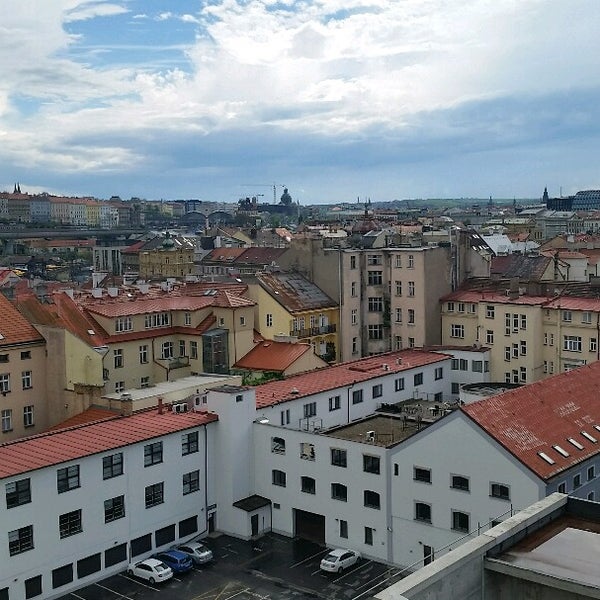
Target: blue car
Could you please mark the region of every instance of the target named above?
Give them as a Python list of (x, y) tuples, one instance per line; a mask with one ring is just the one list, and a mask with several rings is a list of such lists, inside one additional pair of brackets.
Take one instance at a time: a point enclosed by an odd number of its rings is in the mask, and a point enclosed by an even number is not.
[(167, 550), (153, 555), (153, 558), (161, 561), (166, 565), (171, 568), (174, 573), (184, 573), (190, 571), (193, 567), (193, 562), (191, 558), (182, 552), (175, 550)]

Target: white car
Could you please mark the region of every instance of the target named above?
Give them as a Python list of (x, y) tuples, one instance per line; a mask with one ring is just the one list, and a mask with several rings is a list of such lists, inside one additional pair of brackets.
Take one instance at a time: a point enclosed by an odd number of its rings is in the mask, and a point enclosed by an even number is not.
[(346, 569), (356, 564), (360, 560), (361, 555), (358, 551), (345, 549), (334, 549), (327, 554), (321, 561), (320, 566), (321, 570), (329, 572), (340, 573)]
[(188, 542), (188, 543), (177, 546), (176, 549), (190, 557), (196, 565), (209, 563), (213, 558), (213, 552), (205, 545), (198, 542)]
[(145, 580), (152, 584), (169, 580), (173, 575), (171, 568), (166, 565), (161, 561), (153, 558), (149, 558), (136, 563), (130, 563), (126, 572), (129, 574)]

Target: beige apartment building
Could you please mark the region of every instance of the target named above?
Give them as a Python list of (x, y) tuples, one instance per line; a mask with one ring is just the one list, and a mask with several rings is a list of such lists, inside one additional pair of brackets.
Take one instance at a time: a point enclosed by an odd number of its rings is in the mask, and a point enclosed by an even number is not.
[(528, 295), (525, 290), (489, 291), (464, 290), (453, 293), (442, 300), (442, 343), (471, 346), (485, 346), (490, 348), (490, 362), (491, 380), (515, 383), (528, 383), (543, 379), (555, 373), (565, 372), (597, 360), (599, 356), (598, 343), (600, 331), (600, 299), (594, 297), (572, 296), (568, 290), (573, 288), (565, 287), (555, 295)]

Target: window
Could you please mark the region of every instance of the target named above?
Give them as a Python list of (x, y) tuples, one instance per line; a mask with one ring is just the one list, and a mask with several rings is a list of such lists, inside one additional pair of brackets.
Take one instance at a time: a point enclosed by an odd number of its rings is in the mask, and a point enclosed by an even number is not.
[(494, 343), (494, 331), (492, 330), (486, 330), (486, 344), (491, 345), (495, 344)]
[(170, 326), (170, 314), (166, 312), (156, 313), (145, 315), (145, 329), (152, 328)]
[(6, 393), (10, 392), (10, 374), (0, 374), (0, 393)]
[(395, 256), (395, 268), (402, 268), (402, 256), (398, 254), (396, 255)]
[(352, 297), (356, 297), (357, 295), (357, 282), (353, 281), (352, 283), (351, 281), (351, 295)]
[(592, 322), (592, 313), (588, 311), (584, 312), (582, 314), (581, 322), (584, 324), (591, 324)]
[(370, 508), (380, 510), (380, 496), (377, 492), (370, 490), (364, 490), (364, 506)]
[(57, 489), (58, 493), (63, 493), (80, 487), (79, 469), (79, 465), (73, 465), (65, 468), (61, 468), (57, 470)]
[(464, 532), (469, 532), (469, 515), (465, 513), (452, 510), (452, 529), (457, 531)]
[(341, 449), (331, 448), (331, 464), (335, 466), (343, 467), (347, 467), (347, 452), (345, 449)]
[(30, 479), (28, 478), (23, 479), (8, 483), (5, 485), (6, 497), (6, 505), (7, 509), (13, 508), (31, 502), (31, 492)]
[(510, 491), (509, 486), (503, 484), (495, 483), (490, 483), (490, 496), (501, 499), (506, 500), (510, 500)]
[(565, 335), (563, 341), (563, 350), (568, 351), (581, 352), (582, 346), (581, 341), (581, 337), (577, 336), (571, 336)]
[(408, 284), (408, 296), (410, 297), (414, 297), (415, 295), (415, 282), (413, 281), (409, 281)]
[(381, 255), (378, 255), (371, 254), (367, 255), (367, 265), (380, 265), (382, 264), (382, 260)]
[(511, 335), (511, 314), (509, 313), (505, 313), (505, 329), (504, 333), (507, 337)]
[(181, 357), (185, 357), (186, 355), (186, 345), (185, 340), (179, 340), (179, 356)]
[(197, 431), (182, 434), (181, 438), (182, 446), (182, 456), (198, 452), (199, 447), (198, 442), (199, 437)]
[(410, 268), (410, 269), (414, 268), (414, 255), (410, 254), (408, 256), (408, 268)]
[(520, 317), (520, 329), (525, 330), (527, 329), (527, 315), (521, 314)]
[(346, 520), (340, 519), (339, 524), (339, 537), (345, 539), (349, 538), (348, 537), (348, 523)]
[(304, 418), (308, 418), (316, 416), (317, 412), (317, 407), (316, 402), (311, 402), (303, 405), (303, 412)]
[(22, 377), (22, 389), (24, 390), (33, 388), (32, 383), (32, 371), (23, 371), (21, 375)]
[(124, 391), (125, 387), (125, 382), (123, 381), (119, 381), (115, 382), (115, 393), (119, 393)]
[(574, 490), (579, 488), (580, 486), (581, 488), (581, 474), (577, 473), (573, 478), (573, 488)]
[(363, 455), (363, 471), (366, 472), (376, 474), (380, 474), (380, 457), (376, 456), (368, 455)]
[(451, 488), (464, 491), (469, 491), (469, 478), (459, 475), (452, 475), (451, 480)]
[(395, 379), (394, 386), (395, 386), (395, 390), (396, 392), (405, 390), (405, 382), (404, 377), (400, 377), (400, 378)]
[(382, 396), (383, 394), (383, 386), (382, 384), (379, 384), (372, 386), (372, 398), (378, 398)]
[(459, 302), (458, 305), (458, 312), (463, 313), (465, 312), (465, 303), (463, 302)]
[(431, 523), (431, 505), (421, 502), (415, 502), (415, 520), (424, 522)]
[(188, 473), (183, 474), (182, 478), (183, 490), (183, 496), (200, 490), (199, 482), (200, 482), (199, 470), (195, 470)]
[(364, 526), (364, 544), (372, 546), (373, 544), (373, 528)]
[(454, 312), (455, 310), (455, 303), (453, 302), (448, 302), (447, 305), (447, 312)]
[(491, 305), (486, 305), (486, 318), (490, 319), (494, 319), (495, 317), (495, 306)]
[(244, 326), (246, 325), (246, 321), (245, 316), (240, 316), (239, 323), (240, 321), (240, 326)]
[(273, 471), (272, 469), (272, 484), (278, 486), (282, 487), (286, 487), (286, 473), (280, 470), (278, 470), (274, 469)]
[(164, 503), (164, 482), (154, 484), (150, 485), (145, 488), (145, 505), (146, 509), (150, 508), (157, 505)]
[(402, 323), (402, 308), (395, 308), (395, 322), (398, 323)]
[(596, 466), (592, 465), (587, 469), (587, 480), (590, 481), (594, 479), (595, 477), (595, 467)]
[(114, 364), (114, 368), (121, 368), (124, 366), (123, 357), (123, 350), (121, 349), (115, 349), (114, 351), (113, 349)]
[(279, 454), (285, 454), (286, 448), (286, 443), (284, 438), (278, 437), (271, 437), (271, 452)]
[(451, 324), (451, 337), (453, 338), (457, 338), (464, 339), (464, 325), (460, 324)]
[(369, 270), (367, 275), (367, 279), (368, 285), (382, 285), (383, 279), (382, 275), (382, 271), (375, 271)]
[(20, 357), (22, 361), (23, 360), (31, 359), (31, 351), (23, 351), (20, 353)]
[(598, 349), (597, 342), (597, 338), (590, 338), (589, 345), (589, 351), (592, 352), (597, 352), (597, 347)]
[(383, 298), (379, 297), (368, 297), (368, 312), (383, 312)]
[(506, 361), (510, 361), (512, 355), (510, 346), (505, 346), (504, 351), (504, 360)]
[(356, 325), (357, 323), (357, 308), (356, 310), (355, 308), (351, 310), (351, 323), (352, 325)]
[(452, 382), (451, 385), (451, 393), (454, 395), (458, 395), (460, 392), (460, 383), (456, 382)]
[(161, 358), (164, 359), (171, 359), (174, 357), (174, 353), (173, 342), (169, 341), (165, 342), (163, 342), (161, 348)]
[(191, 325), (191, 313), (187, 312), (185, 312), (184, 315), (184, 324), (187, 326)]
[(432, 482), (431, 471), (430, 469), (418, 467), (413, 467), (413, 480), (421, 482), (430, 483)]
[(518, 343), (513, 343), (512, 346), (512, 357), (514, 358), (518, 358), (519, 356), (519, 347)]
[(563, 311), (562, 312), (562, 321), (565, 322), (571, 322), (572, 320), (572, 312), (570, 311), (565, 310)]
[(125, 507), (124, 496), (122, 495), (104, 501), (104, 512), (105, 524), (125, 517)]
[(280, 416), (280, 422), (282, 426), (290, 423), (290, 409), (286, 409), (281, 411)]
[(339, 483), (331, 483), (331, 495), (332, 499), (333, 499), (345, 502), (347, 501), (347, 486), (343, 484)]
[(338, 395), (329, 398), (329, 412), (333, 411), (338, 410), (341, 408), (341, 397)]
[(443, 367), (436, 367), (434, 371), (434, 378), (435, 380), (439, 380), (443, 378)]
[(198, 359), (198, 343), (195, 341), (190, 341), (190, 358), (194, 360)]
[(148, 363), (148, 346), (146, 345), (140, 345), (139, 348), (139, 360), (140, 364), (144, 364)]
[(300, 459), (306, 460), (315, 461), (315, 455), (314, 444), (306, 442), (302, 442), (300, 445)]
[(451, 361), (451, 370), (459, 370), (459, 360), (453, 358)]
[(0, 363), (8, 363), (9, 361), (9, 355), (7, 354), (0, 354)]
[(383, 339), (383, 325), (379, 324), (375, 324), (371, 325), (368, 325), (368, 338), (371, 340), (379, 340)]
[(471, 361), (472, 371), (473, 372), (483, 373), (483, 361), (479, 360), (475, 360)]
[(133, 329), (133, 325), (131, 316), (127, 316), (123, 317), (116, 318), (115, 330), (117, 333), (126, 331), (130, 331)]
[(413, 377), (413, 384), (414, 386), (418, 386), (423, 384), (423, 374), (421, 371), (420, 373), (416, 373)]
[(161, 463), (163, 462), (163, 446), (162, 442), (155, 442), (144, 446), (144, 467), (146, 467)]
[(356, 269), (356, 257), (355, 255), (351, 255), (350, 258), (350, 269)]
[(267, 313), (266, 316), (266, 327), (272, 327), (273, 325), (273, 316), (271, 313)]
[(559, 484), (557, 490), (560, 493), (566, 493), (566, 484), (567, 483), (563, 482)]
[(395, 295), (398, 296), (402, 296), (402, 281), (395, 281)]
[(526, 383), (527, 379), (527, 368), (522, 366), (519, 369), (519, 382), (522, 383)]
[(316, 482), (314, 478), (306, 476), (301, 476), (301, 491), (305, 493), (312, 494), (316, 494)]
[(352, 393), (352, 404), (358, 404), (363, 402), (363, 390), (354, 390)]
[(80, 509), (60, 515), (59, 518), (59, 530), (60, 538), (62, 539), (82, 532), (82, 511)]
[(1, 412), (1, 422), (2, 432), (8, 432), (12, 431), (12, 409), (3, 409)]
[(123, 453), (119, 452), (108, 456), (103, 457), (103, 478), (104, 480), (119, 476), (123, 474)]
[(415, 310), (413, 309), (408, 309), (408, 324), (411, 325), (415, 324)]
[(25, 552), (34, 548), (33, 537), (33, 525), (29, 525), (24, 527), (8, 532), (9, 548), (9, 554), (12, 556)]
[(527, 354), (527, 342), (523, 340), (519, 342), (520, 346), (520, 352), (521, 356), (526, 356)]

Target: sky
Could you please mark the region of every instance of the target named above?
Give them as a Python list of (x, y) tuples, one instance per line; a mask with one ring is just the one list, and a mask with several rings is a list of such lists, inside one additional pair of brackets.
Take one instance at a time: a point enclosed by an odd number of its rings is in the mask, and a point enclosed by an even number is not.
[(202, 200), (231, 202), (257, 194), (261, 202), (279, 199), (286, 185), (295, 201), (306, 204), (424, 198), (540, 198), (546, 186), (550, 196), (568, 195), (583, 189), (600, 189), (600, 35), (600, 1), (588, 0), (0, 0), (0, 190), (11, 190), (18, 181), (23, 192), (156, 199), (198, 198)]

